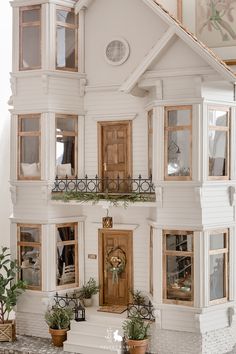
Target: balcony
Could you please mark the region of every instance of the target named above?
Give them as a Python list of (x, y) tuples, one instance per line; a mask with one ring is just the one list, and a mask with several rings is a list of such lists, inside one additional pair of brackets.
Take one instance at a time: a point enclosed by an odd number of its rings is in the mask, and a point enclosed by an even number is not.
[(86, 174), (85, 178), (78, 178), (77, 176), (73, 178), (68, 177), (62, 178), (56, 176), (53, 189), (52, 190), (52, 200), (63, 200), (65, 201), (74, 200), (86, 202), (91, 201), (96, 202), (100, 200), (107, 200), (114, 203), (121, 201), (134, 202), (151, 202), (155, 201), (155, 189), (152, 181), (152, 177), (144, 178), (140, 175), (136, 178), (132, 178), (130, 177), (123, 179), (118, 176), (114, 179), (107, 178), (99, 178), (96, 174), (95, 178), (89, 178)]

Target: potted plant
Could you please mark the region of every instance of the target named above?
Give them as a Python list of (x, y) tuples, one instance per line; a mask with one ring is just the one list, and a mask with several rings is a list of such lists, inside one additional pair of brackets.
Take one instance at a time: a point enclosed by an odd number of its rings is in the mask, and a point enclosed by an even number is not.
[(138, 314), (134, 316), (133, 316), (129, 319), (124, 321), (123, 325), (122, 326), (124, 332), (124, 336), (129, 350), (130, 354), (145, 354), (147, 349), (148, 343), (148, 335), (149, 323), (146, 323)]
[(145, 305), (146, 301), (146, 297), (144, 296), (140, 290), (131, 290), (130, 292), (132, 296), (133, 300), (133, 304), (138, 305)]
[(95, 279), (91, 277), (90, 278), (86, 284), (81, 287), (83, 288), (79, 289), (79, 297), (82, 301), (83, 299), (84, 306), (86, 306), (87, 307), (92, 305), (92, 296), (98, 293), (99, 292), (100, 286), (98, 285), (97, 284)]
[(7, 247), (2, 247), (0, 254), (0, 341), (12, 341), (16, 339), (15, 322), (9, 320), (9, 315), (12, 310), (16, 304), (19, 296), (26, 288), (26, 283), (21, 280), (16, 280), (16, 276), (20, 269), (17, 264), (17, 260), (11, 260), (9, 250)]
[(52, 306), (54, 307), (49, 308), (45, 314), (45, 320), (49, 327), (49, 333), (51, 334), (53, 345), (57, 347), (62, 347), (63, 343), (66, 339), (67, 335), (67, 331), (69, 330), (70, 322), (73, 318), (73, 313), (72, 309), (68, 307), (62, 308), (61, 308), (57, 306)]

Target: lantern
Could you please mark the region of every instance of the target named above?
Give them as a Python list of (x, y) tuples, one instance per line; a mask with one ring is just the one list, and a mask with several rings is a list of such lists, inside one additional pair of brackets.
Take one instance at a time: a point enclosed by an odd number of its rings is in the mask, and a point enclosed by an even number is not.
[(112, 228), (113, 226), (113, 221), (112, 217), (108, 216), (108, 208), (107, 211), (107, 216), (102, 218), (102, 224), (103, 228)]
[(75, 321), (79, 322), (81, 321), (85, 321), (85, 309), (81, 304), (80, 302), (78, 307), (78, 304), (75, 308)]

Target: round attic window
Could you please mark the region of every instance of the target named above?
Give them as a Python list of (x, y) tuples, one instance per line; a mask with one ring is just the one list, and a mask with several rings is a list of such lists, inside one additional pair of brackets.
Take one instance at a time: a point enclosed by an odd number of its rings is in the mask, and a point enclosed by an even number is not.
[(124, 63), (127, 59), (129, 55), (129, 46), (127, 41), (122, 38), (114, 38), (113, 40), (109, 42), (105, 49), (105, 57), (108, 63), (112, 65), (120, 65)]

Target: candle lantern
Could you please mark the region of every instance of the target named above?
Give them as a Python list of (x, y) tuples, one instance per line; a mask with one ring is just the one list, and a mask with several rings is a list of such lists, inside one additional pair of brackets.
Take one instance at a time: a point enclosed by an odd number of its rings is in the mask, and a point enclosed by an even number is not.
[(78, 304), (75, 308), (75, 321), (79, 322), (81, 321), (85, 321), (85, 309), (81, 304), (80, 302), (79, 305)]
[(113, 226), (113, 220), (111, 216), (108, 216), (108, 208), (107, 211), (107, 216), (102, 218), (102, 224), (103, 228), (112, 228)]

